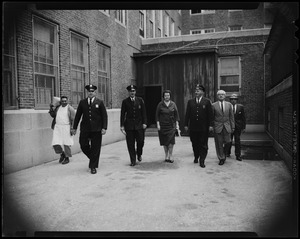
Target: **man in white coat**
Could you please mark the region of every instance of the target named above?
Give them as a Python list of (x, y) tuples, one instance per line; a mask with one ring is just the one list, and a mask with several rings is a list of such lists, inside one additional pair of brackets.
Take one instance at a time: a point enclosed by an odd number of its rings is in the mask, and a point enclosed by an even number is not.
[(68, 104), (68, 98), (65, 96), (61, 96), (60, 100), (60, 104), (53, 109), (54, 107), (51, 103), (49, 113), (53, 119), (51, 127), (53, 131), (52, 145), (56, 153), (61, 155), (60, 160), (59, 158), (59, 163), (65, 164), (69, 163), (69, 157), (72, 157), (71, 150), (71, 146), (74, 144), (72, 132), (72, 127), (75, 116), (75, 111), (73, 107)]
[(213, 117), (214, 137), (216, 150), (219, 161), (219, 165), (224, 165), (226, 158), (226, 153), (228, 150), (229, 145), (231, 141), (231, 133), (233, 133), (235, 128), (234, 113), (233, 114), (232, 103), (225, 101), (226, 93), (224, 90), (219, 90), (217, 93), (218, 100), (212, 104), (213, 110)]

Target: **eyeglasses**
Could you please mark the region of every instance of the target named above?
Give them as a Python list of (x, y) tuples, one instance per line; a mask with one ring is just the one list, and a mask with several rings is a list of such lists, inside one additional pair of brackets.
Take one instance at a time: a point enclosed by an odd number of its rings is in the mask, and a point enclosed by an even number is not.
[(91, 90), (89, 92), (93, 93), (95, 91)]

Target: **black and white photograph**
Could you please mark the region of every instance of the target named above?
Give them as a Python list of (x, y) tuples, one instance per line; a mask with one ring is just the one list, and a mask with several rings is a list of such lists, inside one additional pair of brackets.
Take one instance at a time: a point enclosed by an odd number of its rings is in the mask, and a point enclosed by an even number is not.
[(2, 1), (2, 237), (78, 237), (158, 237), (298, 237), (299, 171), (299, 96), (298, 39), (295, 35), (299, 28), (299, 2), (144, 2), (86, 1), (26, 2)]

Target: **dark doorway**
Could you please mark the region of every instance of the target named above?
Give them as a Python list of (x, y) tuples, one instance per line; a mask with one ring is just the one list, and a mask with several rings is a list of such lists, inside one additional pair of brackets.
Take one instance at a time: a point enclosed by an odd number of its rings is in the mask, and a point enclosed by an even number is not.
[(156, 108), (159, 102), (161, 101), (162, 97), (162, 86), (160, 85), (158, 86), (145, 86), (145, 103), (147, 115), (148, 127), (156, 127), (156, 122), (155, 118)]

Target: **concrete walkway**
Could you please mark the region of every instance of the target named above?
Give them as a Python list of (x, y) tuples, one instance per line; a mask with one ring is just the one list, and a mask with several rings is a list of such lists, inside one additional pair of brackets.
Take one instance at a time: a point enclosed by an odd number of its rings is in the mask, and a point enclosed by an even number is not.
[(207, 232), (253, 232), (260, 236), (293, 236), (294, 231), (290, 230), (290, 215), (286, 214), (288, 206), (292, 205), (292, 190), (293, 180), (283, 161), (279, 160), (250, 160), (236, 161), (234, 157), (228, 158), (223, 166), (218, 165), (213, 138), (209, 138), (209, 151), (204, 169), (193, 163), (192, 147), (188, 137), (176, 137), (176, 144), (174, 148), (174, 164), (164, 163), (164, 149), (159, 145), (158, 137), (146, 137), (143, 157), (143, 161), (134, 167), (129, 166), (129, 158), (125, 140), (102, 147), (100, 162), (97, 174), (92, 175), (88, 168), (88, 160), (82, 152), (73, 156), (69, 164), (62, 165), (55, 161), (7, 175), (3, 177), (4, 210), (3, 215), (3, 236), (33, 236), (37, 231), (44, 232), (145, 232), (186, 232), (190, 233)]

